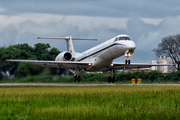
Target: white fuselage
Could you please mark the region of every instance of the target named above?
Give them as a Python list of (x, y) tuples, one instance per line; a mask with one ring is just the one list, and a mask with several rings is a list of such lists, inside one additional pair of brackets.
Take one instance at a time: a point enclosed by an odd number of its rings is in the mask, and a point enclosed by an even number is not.
[(113, 60), (117, 58), (126, 54), (126, 53), (131, 55), (134, 51), (136, 47), (135, 43), (131, 39), (127, 40), (118, 40), (120, 36), (121, 37), (126, 37), (130, 38), (129, 36), (125, 35), (119, 35), (105, 42), (90, 49), (83, 52), (84, 53), (76, 54), (75, 59), (75, 61), (85, 61), (90, 62), (93, 64), (86, 70), (89, 71), (102, 71), (107, 69), (111, 64)]

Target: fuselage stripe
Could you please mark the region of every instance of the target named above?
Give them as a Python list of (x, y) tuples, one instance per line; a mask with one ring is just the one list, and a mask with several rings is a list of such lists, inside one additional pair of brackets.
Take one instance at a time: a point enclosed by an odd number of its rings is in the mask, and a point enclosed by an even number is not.
[(85, 58), (81, 58), (81, 59), (77, 61), (81, 61), (90, 57), (94, 55), (107, 49), (111, 47), (116, 45), (120, 45), (125, 46), (123, 44), (115, 43), (102, 49), (89, 55), (84, 57)]

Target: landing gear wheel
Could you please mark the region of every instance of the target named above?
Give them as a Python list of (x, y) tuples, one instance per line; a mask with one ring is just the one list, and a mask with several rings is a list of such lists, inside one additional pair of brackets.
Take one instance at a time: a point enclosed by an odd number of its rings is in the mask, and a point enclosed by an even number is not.
[(112, 69), (111, 70), (111, 76), (108, 77), (108, 83), (112, 83), (110, 82), (114, 83), (115, 81), (116, 72), (114, 68)]
[(81, 81), (81, 77), (79, 76), (77, 78), (79, 83)]
[(74, 82), (78, 81), (77, 80), (77, 76), (78, 75), (74, 76)]
[(125, 60), (125, 64), (129, 63), (128, 62), (128, 60)]
[(129, 59), (128, 62), (129, 66), (131, 62)]
[(115, 76), (111, 77), (112, 84), (113, 83), (115, 82)]
[(108, 77), (108, 83), (112, 83), (110, 82), (114, 83), (115, 81), (115, 76), (111, 77), (112, 76)]
[(108, 77), (108, 83), (111, 83), (111, 77)]
[(131, 63), (131, 61), (129, 60), (125, 60), (125, 63), (126, 65)]
[(76, 75), (75, 77), (74, 75), (74, 82), (78, 81), (79, 83), (81, 81), (81, 77)]

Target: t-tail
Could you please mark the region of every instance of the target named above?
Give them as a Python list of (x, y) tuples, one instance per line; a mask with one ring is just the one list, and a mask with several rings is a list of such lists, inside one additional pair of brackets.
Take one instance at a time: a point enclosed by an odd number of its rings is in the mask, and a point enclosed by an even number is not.
[(37, 39), (62, 39), (66, 40), (67, 46), (67, 51), (71, 53), (72, 55), (73, 56), (74, 56), (76, 52), (75, 52), (72, 40), (93, 40), (97, 41), (97, 39), (93, 39), (79, 38), (73, 38), (70, 36), (68, 37), (58, 37), (60, 38), (56, 37), (58, 38), (54, 37), (37, 37)]

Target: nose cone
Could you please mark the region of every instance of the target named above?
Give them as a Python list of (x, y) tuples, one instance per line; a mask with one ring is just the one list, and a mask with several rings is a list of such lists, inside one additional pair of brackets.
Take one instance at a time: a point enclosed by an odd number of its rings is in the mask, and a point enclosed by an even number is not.
[(131, 49), (132, 50), (136, 49), (136, 43), (135, 45), (134, 41), (127, 41), (123, 44), (125, 45), (124, 48)]

